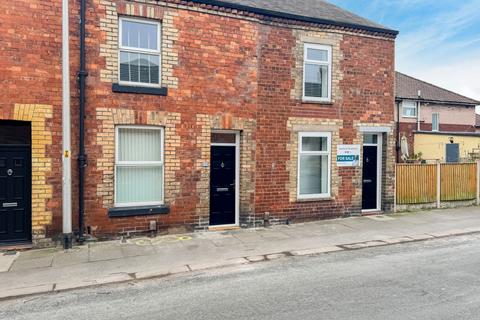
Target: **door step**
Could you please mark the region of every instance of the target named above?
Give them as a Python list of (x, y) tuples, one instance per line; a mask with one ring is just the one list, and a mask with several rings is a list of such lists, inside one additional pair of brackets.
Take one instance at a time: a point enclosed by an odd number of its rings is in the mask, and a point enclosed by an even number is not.
[(207, 229), (210, 231), (229, 231), (242, 229), (238, 226), (211, 226)]
[(33, 248), (33, 246), (31, 243), (27, 243), (9, 244), (1, 244), (0, 242), (0, 252), (15, 251), (21, 251), (28, 250)]
[(369, 216), (384, 215), (384, 211), (378, 210), (380, 211), (362, 211), (362, 216)]

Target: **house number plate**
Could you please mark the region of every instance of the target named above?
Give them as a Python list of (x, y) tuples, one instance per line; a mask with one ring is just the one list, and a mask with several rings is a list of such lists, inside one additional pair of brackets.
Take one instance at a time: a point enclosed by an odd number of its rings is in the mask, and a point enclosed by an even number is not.
[(13, 174), (13, 170), (12, 169), (8, 169), (7, 171), (7, 175), (10, 176), (14, 175)]

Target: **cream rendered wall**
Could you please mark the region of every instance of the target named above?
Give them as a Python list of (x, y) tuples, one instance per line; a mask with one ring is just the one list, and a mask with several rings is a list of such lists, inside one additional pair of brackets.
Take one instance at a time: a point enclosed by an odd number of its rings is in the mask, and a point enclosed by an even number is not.
[(454, 142), (459, 144), (460, 154), (461, 161), (469, 158), (469, 153), (474, 152), (479, 152), (480, 140), (480, 136), (470, 136), (430, 134), (415, 134), (414, 151), (416, 154), (420, 152), (422, 153), (422, 159), (429, 161), (439, 160), (445, 162), (446, 144), (450, 144), (450, 138), (453, 138)]

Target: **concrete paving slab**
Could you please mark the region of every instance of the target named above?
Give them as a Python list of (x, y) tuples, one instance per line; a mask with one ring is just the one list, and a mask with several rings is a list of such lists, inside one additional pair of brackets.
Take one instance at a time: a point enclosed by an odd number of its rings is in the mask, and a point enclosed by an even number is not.
[(200, 263), (197, 263), (188, 265), (189, 269), (192, 271), (196, 271), (208, 269), (213, 268), (223, 267), (237, 265), (245, 264), (249, 262), (249, 261), (244, 258), (238, 258), (234, 259), (219, 261), (212, 261)]
[(16, 258), (19, 256), (19, 253), (17, 252), (13, 254), (9, 253), (0, 253), (0, 273), (9, 271)]
[(38, 285), (29, 287), (11, 288), (0, 288), (0, 299), (5, 299), (13, 297), (18, 297), (32, 295), (34, 294), (49, 293), (53, 291), (54, 284), (43, 284), (42, 285)]
[(89, 253), (88, 247), (80, 247), (65, 251), (64, 250), (56, 252), (53, 258), (52, 267), (57, 267), (73, 265), (84, 263), (88, 263)]
[(367, 248), (372, 247), (383, 246), (389, 244), (383, 241), (367, 241), (369, 242), (358, 243), (341, 245), (342, 248), (353, 250)]
[(29, 260), (42, 258), (53, 257), (53, 255), (61, 249), (57, 248), (50, 248), (46, 249), (43, 249), (26, 251), (22, 252), (21, 253), (17, 260)]
[(131, 244), (123, 244), (120, 246), (123, 256), (126, 257), (143, 256), (156, 254), (156, 251), (152, 245), (148, 245), (142, 246)]
[(325, 247), (310, 249), (291, 251), (291, 255), (298, 256), (316, 255), (318, 254), (335, 252), (344, 250), (343, 248), (336, 246), (328, 246), (330, 247)]
[(50, 255), (46, 257), (41, 258), (29, 259), (20, 259), (21, 255), (20, 256), (20, 257), (16, 259), (10, 269), (12, 271), (19, 271), (32, 269), (47, 268), (51, 267), (52, 265), (53, 259), (53, 255)]
[(168, 271), (160, 269), (161, 270), (144, 271), (136, 273), (135, 274), (135, 278), (139, 280), (146, 279), (161, 277), (165, 276), (170, 275), (185, 273), (189, 272), (191, 270), (186, 266), (180, 266), (178, 267), (174, 267), (169, 269)]
[(409, 237), (398, 237), (400, 238), (396, 238), (386, 239), (383, 241), (389, 244), (396, 244), (410, 242), (414, 241), (415, 240)]
[(118, 243), (112, 243), (108, 244), (98, 246), (100, 245), (91, 246), (89, 249), (89, 262), (100, 261), (113, 260), (123, 258), (123, 253), (121, 247)]
[(409, 238), (413, 239), (415, 241), (421, 241), (431, 239), (435, 238), (434, 237), (430, 235), (426, 234), (422, 234), (420, 235), (410, 235)]

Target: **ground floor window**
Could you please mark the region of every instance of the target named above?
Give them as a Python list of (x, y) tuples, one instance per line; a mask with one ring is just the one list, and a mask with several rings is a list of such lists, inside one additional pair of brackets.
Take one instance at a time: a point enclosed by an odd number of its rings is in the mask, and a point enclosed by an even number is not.
[(163, 204), (163, 181), (164, 163), (163, 159), (164, 155), (163, 147), (164, 131), (162, 127), (138, 126), (117, 126), (116, 131), (115, 172), (115, 206), (120, 207), (150, 205), (158, 205)]
[(330, 188), (331, 138), (331, 133), (309, 132), (299, 133), (298, 178), (298, 199), (321, 198), (330, 197)]

